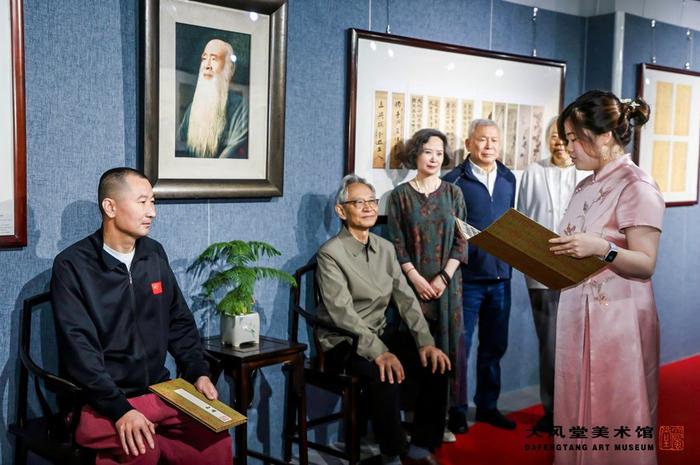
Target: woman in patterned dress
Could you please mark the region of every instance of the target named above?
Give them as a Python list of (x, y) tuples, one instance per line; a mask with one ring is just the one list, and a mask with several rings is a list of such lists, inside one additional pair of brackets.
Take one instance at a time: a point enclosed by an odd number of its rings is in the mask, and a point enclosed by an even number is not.
[(561, 434), (555, 434), (555, 465), (656, 464), (654, 441), (657, 413), (659, 346), (658, 318), (650, 279), (655, 267), (665, 205), (657, 185), (651, 177), (635, 165), (624, 151), (632, 136), (634, 127), (644, 124), (648, 119), (649, 107), (643, 100), (621, 101), (610, 92), (589, 91), (568, 106), (558, 120), (558, 130), (577, 168), (594, 171), (577, 186), (561, 224), (562, 237), (551, 240), (553, 252), (579, 258), (597, 256), (609, 263), (606, 268), (577, 285), (562, 291), (558, 311), (555, 371), (554, 423)]
[[(447, 137), (436, 129), (421, 129), (414, 134), (403, 154), (403, 163), (408, 168), (417, 170), (416, 176), (410, 181), (396, 187), (390, 195), (388, 205), (388, 237), (395, 245), (398, 259), (407, 278), (419, 298), (423, 312), (430, 326), (438, 347), (448, 354), (453, 366), (448, 405), (453, 406), (467, 403), (466, 380), (466, 363), (462, 319), (462, 285), (459, 264), (467, 260), (466, 242), (456, 230), (454, 216), (466, 220), (465, 203), (460, 189), (439, 179), (441, 169), (449, 164)], [(445, 441), (455, 441), (454, 435), (446, 430)]]

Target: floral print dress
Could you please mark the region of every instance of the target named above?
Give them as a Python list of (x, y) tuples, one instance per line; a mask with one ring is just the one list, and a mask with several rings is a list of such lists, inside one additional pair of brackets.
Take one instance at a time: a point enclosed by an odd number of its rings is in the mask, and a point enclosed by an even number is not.
[[(395, 246), (399, 263), (411, 262), (425, 279), (430, 281), (444, 268), (450, 258), (466, 263), (468, 255), (466, 242), (458, 232), (453, 216), (466, 221), (466, 207), (461, 190), (452, 184), (443, 181), (438, 188), (427, 196), (418, 192), (408, 182), (398, 186), (390, 193), (387, 215), (387, 231), (389, 238)], [(459, 266), (440, 299), (425, 302), (420, 301), (423, 312), (430, 325), (437, 346), (449, 356), (452, 364), (449, 405), (453, 406), (467, 404), (466, 363), (462, 317), (462, 285), (461, 272)]]
[[(654, 450), (626, 450), (624, 446), (654, 446), (656, 430), (659, 354), (659, 327), (651, 280), (629, 279), (606, 268), (577, 285), (562, 291), (558, 311), (555, 368), (554, 422), (556, 428), (554, 440), (560, 447), (555, 453), (555, 465), (656, 464), (656, 456)], [(624, 228), (646, 225), (661, 230), (665, 204), (654, 180), (634, 164), (627, 155), (605, 165), (599, 172), (584, 179), (576, 188), (560, 227), (564, 235), (585, 232), (598, 235), (622, 248), (628, 248)], [(596, 450), (594, 445), (608, 445), (608, 449)]]

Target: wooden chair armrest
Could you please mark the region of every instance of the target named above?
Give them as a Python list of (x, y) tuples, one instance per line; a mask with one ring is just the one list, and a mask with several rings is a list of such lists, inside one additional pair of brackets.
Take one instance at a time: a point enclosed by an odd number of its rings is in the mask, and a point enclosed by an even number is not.
[(20, 358), (22, 363), (31, 374), (33, 376), (42, 380), (46, 388), (51, 391), (57, 393), (74, 395), (79, 393), (83, 390), (72, 382), (56, 375), (40, 367), (24, 352), (20, 352)]
[(313, 329), (322, 328), (328, 331), (350, 338), (353, 351), (356, 353), (359, 341), (359, 335), (343, 328), (341, 328), (329, 322), (322, 320), (299, 306), (295, 304), (294, 310), (302, 316)]

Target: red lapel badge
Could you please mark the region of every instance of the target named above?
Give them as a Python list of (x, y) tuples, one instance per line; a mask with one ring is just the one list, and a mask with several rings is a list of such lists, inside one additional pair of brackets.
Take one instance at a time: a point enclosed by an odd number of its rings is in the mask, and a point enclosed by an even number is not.
[(151, 282), (151, 287), (153, 295), (157, 295), (162, 294), (163, 290), (162, 283), (161, 281)]

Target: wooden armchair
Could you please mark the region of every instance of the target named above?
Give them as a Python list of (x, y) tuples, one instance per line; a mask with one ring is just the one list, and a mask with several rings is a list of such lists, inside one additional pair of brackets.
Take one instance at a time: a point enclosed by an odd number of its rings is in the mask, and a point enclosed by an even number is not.
[[(345, 446), (344, 450), (340, 450), (308, 439), (308, 447), (348, 460), (349, 465), (360, 464), (360, 440), (366, 420), (360, 413), (360, 396), (362, 389), (362, 384), (359, 378), (337, 370), (329, 370), (325, 363), (323, 351), (320, 346), (318, 335), (320, 329), (325, 329), (350, 338), (352, 342), (352, 347), (356, 352), (359, 336), (321, 320), (315, 315), (315, 310), (320, 300), (315, 274), (318, 265), (314, 263), (298, 268), (294, 276), (298, 284), (293, 290), (293, 307), (290, 318), (290, 341), (298, 342), (300, 317), (304, 320), (307, 328), (310, 329), (310, 344), (315, 350), (313, 356), (305, 361), (305, 383), (340, 396), (341, 400), (341, 411), (308, 420), (307, 429), (342, 420)], [(288, 402), (287, 413), (287, 430), (285, 434), (284, 454), (287, 461), (291, 458), (292, 441), (298, 442), (298, 428), (294, 420), (296, 411), (296, 405)], [(308, 288), (313, 287), (313, 310), (307, 310), (302, 302), (302, 288)]]
[[(83, 403), (81, 389), (73, 383), (50, 372), (37, 364), (31, 354), (32, 317), (34, 312), (53, 324), (53, 318), (50, 302), (51, 297), (49, 292), (29, 298), (24, 301), (21, 317), (19, 343), (20, 370), (16, 416), (16, 423), (9, 425), (9, 430), (16, 438), (15, 465), (26, 464), (28, 450), (56, 464), (94, 464), (94, 452), (76, 444), (74, 434), (77, 427)], [(43, 416), (28, 419), (29, 375), (33, 378), (35, 391)], [(67, 405), (66, 409), (51, 408), (49, 400), (53, 393)], [(56, 347), (44, 349), (44, 353), (56, 351)], [(47, 343), (43, 338), (39, 338), (41, 344)]]

